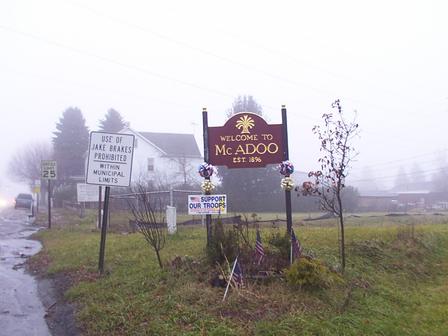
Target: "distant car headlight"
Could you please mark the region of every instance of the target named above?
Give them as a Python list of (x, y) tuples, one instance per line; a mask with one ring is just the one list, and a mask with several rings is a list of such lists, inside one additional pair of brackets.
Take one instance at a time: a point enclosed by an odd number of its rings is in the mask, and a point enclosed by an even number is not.
[(0, 207), (6, 207), (10, 205), (10, 201), (6, 199), (2, 198), (0, 198)]

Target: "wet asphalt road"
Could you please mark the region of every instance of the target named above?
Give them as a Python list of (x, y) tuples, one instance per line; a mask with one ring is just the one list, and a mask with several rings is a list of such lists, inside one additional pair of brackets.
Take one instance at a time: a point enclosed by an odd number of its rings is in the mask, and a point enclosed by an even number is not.
[(23, 264), (29, 256), (36, 254), (41, 248), (41, 244), (37, 241), (26, 239), (38, 229), (30, 224), (28, 217), (28, 211), (24, 210), (16, 210), (9, 208), (0, 211), (0, 335), (15, 336), (47, 336), (51, 335), (44, 318), (46, 312), (38, 296), (37, 287), (37, 283), (33, 277), (25, 272)]

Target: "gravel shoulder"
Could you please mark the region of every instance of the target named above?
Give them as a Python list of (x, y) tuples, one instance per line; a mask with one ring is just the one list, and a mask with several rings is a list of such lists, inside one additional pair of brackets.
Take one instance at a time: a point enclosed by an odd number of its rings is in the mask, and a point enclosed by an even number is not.
[(38, 293), (41, 300), (46, 308), (47, 313), (46, 313), (45, 318), (48, 326), (53, 336), (77, 336), (82, 334), (77, 327), (74, 315), (75, 307), (64, 298), (64, 294), (67, 289), (65, 276), (61, 275), (49, 277), (37, 276), (38, 288)]
[(49, 261), (43, 249), (38, 258), (29, 259), (26, 265), (27, 272), (34, 276), (37, 282), (37, 287), (38, 295), (46, 310), (45, 319), (52, 335), (55, 336), (79, 336), (83, 334), (76, 324), (75, 311), (75, 305), (67, 301), (65, 297), (65, 293), (70, 287), (72, 283), (70, 277), (62, 273), (47, 275), (47, 270)]

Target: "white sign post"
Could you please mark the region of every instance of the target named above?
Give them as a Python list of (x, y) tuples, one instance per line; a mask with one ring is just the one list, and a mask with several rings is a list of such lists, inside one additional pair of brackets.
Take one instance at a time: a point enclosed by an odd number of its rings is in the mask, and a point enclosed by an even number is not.
[(176, 207), (171, 206), (167, 206), (166, 211), (166, 216), (168, 232), (170, 234), (175, 234), (177, 230), (176, 219)]
[(134, 149), (134, 135), (128, 134), (97, 132), (91, 132), (90, 135), (86, 182), (87, 184), (102, 185), (106, 186), (104, 201), (103, 218), (101, 226), (101, 235), (99, 261), (99, 271), (102, 275), (104, 268), (104, 257), (106, 238), (110, 188), (119, 186), (124, 187), (129, 187), (131, 180), (132, 164)]

